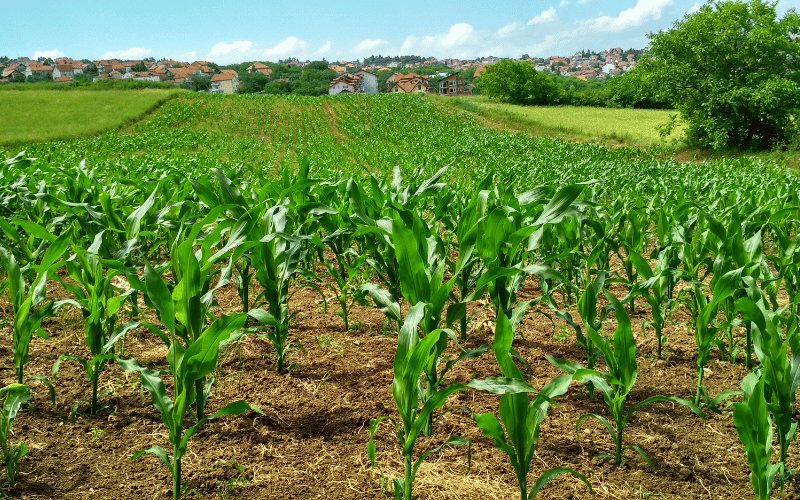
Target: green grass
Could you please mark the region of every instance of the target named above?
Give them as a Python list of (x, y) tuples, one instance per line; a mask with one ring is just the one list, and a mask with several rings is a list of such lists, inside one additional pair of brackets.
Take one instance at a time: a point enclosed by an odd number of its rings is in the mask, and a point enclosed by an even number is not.
[(115, 90), (104, 92), (73, 90), (68, 92), (48, 90), (36, 90), (24, 92), (0, 92), (0, 107), (3, 111), (3, 119), (0, 123), (0, 144), (7, 146), (14, 146), (22, 144), (70, 139), (95, 135), (118, 128), (140, 118), (181, 92), (177, 90), (148, 90), (135, 91)]
[(669, 121), (670, 115), (676, 112), (667, 110), (626, 109), (563, 106), (556, 107), (521, 106), (499, 103), (484, 97), (477, 96), (465, 98), (441, 98), (436, 100), (441, 104), (459, 108), (473, 113), (495, 125), (517, 131), (540, 135), (556, 136), (579, 141), (595, 141), (609, 145), (624, 144), (630, 146), (678, 146), (683, 130), (679, 125), (668, 138), (660, 138), (657, 128)]

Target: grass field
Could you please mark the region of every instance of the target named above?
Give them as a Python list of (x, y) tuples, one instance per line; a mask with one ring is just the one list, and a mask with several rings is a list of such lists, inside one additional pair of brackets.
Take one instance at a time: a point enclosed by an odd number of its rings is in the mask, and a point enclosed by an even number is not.
[(554, 107), (532, 106), (519, 106), (494, 102), (485, 97), (476, 96), (467, 98), (449, 98), (439, 99), (440, 103), (460, 108), (478, 115), (492, 122), (498, 123), (513, 130), (537, 134), (552, 135), (580, 141), (594, 140), (604, 143), (638, 146), (667, 145), (678, 145), (683, 131), (681, 127), (677, 127), (670, 136), (663, 138), (659, 135), (657, 128), (669, 121), (670, 115), (675, 111), (665, 110), (623, 109), (564, 106)]
[(119, 127), (148, 113), (179, 93), (179, 90), (109, 91), (105, 92), (83, 91), (60, 91), (38, 90), (25, 92), (0, 92), (0, 109), (3, 109), (3, 119), (0, 123), (0, 144), (10, 146), (27, 143), (69, 139), (94, 135)]

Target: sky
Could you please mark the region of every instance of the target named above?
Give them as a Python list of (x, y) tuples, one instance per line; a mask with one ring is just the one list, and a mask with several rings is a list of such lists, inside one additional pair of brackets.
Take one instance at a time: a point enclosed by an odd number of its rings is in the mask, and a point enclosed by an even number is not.
[[(344, 2), (313, 0), (282, 1), (184, 0), (85, 0), (81, 2), (54, 1), (10, 2), (3, 7), (4, 26), (0, 32), (0, 57), (69, 57), (77, 59), (172, 59), (180, 61), (210, 61), (222, 65), (253, 61), (276, 61), (292, 57), (302, 60), (355, 61), (374, 55), (416, 55), (425, 57), (470, 59), (489, 56), (518, 58), (525, 54), (532, 57), (569, 56), (581, 50), (600, 51), (614, 47), (641, 49), (647, 47), (647, 33), (669, 29), (673, 23), (699, 8), (704, 2), (696, 0), (552, 0), (548, 1), (486, 0), (431, 1), (427, 0)], [(800, 10), (800, 0), (778, 0), (776, 9), (781, 16), (790, 8)]]

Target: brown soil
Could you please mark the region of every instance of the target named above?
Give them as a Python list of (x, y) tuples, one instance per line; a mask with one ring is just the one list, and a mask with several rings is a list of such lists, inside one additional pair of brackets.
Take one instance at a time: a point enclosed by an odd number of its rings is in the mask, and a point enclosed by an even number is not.
[[(345, 498), (392, 498), (381, 486), (381, 472), (371, 468), (366, 448), (371, 420), (383, 415), (396, 416), (391, 391), (393, 358), (397, 342), (379, 309), (355, 307), (351, 320), (357, 327), (345, 333), (332, 301), (326, 313), (311, 290), (302, 290), (293, 297), (292, 307), (300, 312), (290, 336), (304, 346), (289, 356), (298, 366), (287, 375), (276, 375), (269, 342), (252, 334), (221, 356), (210, 411), (240, 398), (260, 407), (264, 416), (253, 413), (219, 419), (202, 427), (190, 442), (184, 462), (184, 477), (201, 498), (278, 499)], [(75, 422), (68, 418), (74, 402), (90, 397), (90, 386), (77, 363), (64, 362), (56, 380), (57, 404), (53, 408), (41, 383), (33, 381), (34, 411), (21, 411), (14, 425), (15, 439), (27, 443), (30, 454), (21, 460), (17, 487), (8, 493), (17, 498), (126, 499), (162, 499), (170, 497), (171, 481), (164, 463), (148, 453), (133, 463), (130, 458), (135, 451), (157, 445), (169, 450), (166, 430), (137, 376), (109, 364), (100, 381), (113, 394), (102, 399), (107, 407), (99, 417), (87, 417), (84, 403)], [(568, 466), (586, 475), (600, 499), (657, 498), (753, 498), (748, 477), (749, 469), (730, 414), (710, 414), (705, 422), (680, 405), (657, 404), (641, 408), (626, 428), (625, 443), (639, 445), (655, 464), (652, 468), (630, 449), (621, 468), (595, 455), (613, 452), (613, 441), (595, 419), (586, 420), (576, 435), (575, 422), (587, 412), (609, 415), (601, 399), (582, 398), (580, 387), (574, 386), (551, 409), (542, 427), (529, 484), (548, 468)], [(419, 470), (413, 489), (419, 498), (515, 499), (520, 497), (513, 471), (507, 460), (479, 430), (464, 409), (454, 409), (436, 422), (434, 435), (417, 443), (419, 453), (445, 441), (452, 434), (472, 439), (470, 470), (466, 447), (448, 447), (429, 457)], [(654, 394), (691, 397), (695, 391), (694, 341), (683, 325), (669, 326), (667, 359), (655, 360), (654, 336), (640, 334), (646, 310), (642, 303), (632, 318), (638, 345), (639, 379), (629, 399), (634, 403)], [(586, 358), (572, 340), (564, 340), (565, 328), (540, 314), (527, 314), (514, 346), (533, 368), (533, 384), (539, 387), (561, 373), (543, 358), (545, 354), (580, 361)], [(84, 354), (82, 326), (75, 311), (44, 323), (52, 341), (34, 339), (26, 375), (51, 375), (51, 367), (61, 353)], [(376, 435), (377, 463), (389, 479), (402, 476), (402, 461), (394, 430), (384, 421)], [(164, 349), (156, 337), (142, 330), (128, 336), (124, 355), (163, 369)], [(746, 371), (744, 365), (712, 360), (706, 382), (711, 395), (737, 388)], [(490, 351), (479, 359), (458, 364), (450, 377), (456, 382), (500, 374)], [(540, 498), (592, 498), (584, 484), (566, 474), (549, 483), (540, 493)], [(451, 397), (449, 408), (466, 407), (476, 412), (497, 412), (499, 396), (464, 390)], [(10, 325), (0, 326), (0, 384), (14, 382)], [(465, 348), (491, 343), (493, 313), (488, 309), (477, 315)], [(217, 301), (224, 306), (238, 302), (234, 289), (222, 289)], [(10, 317), (7, 295), (0, 302), (0, 320)], [(792, 445), (788, 467), (798, 467), (797, 447)], [(789, 481), (787, 498), (797, 498), (797, 483)]]

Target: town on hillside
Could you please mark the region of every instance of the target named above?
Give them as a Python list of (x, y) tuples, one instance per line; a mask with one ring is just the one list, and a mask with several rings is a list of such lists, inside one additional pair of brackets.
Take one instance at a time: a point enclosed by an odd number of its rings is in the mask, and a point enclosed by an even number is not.
[[(361, 61), (314, 61), (282, 60), (277, 63), (263, 62), (245, 63), (223, 67), (210, 62), (197, 61), (192, 63), (150, 58), (141, 60), (121, 61), (116, 59), (91, 61), (61, 57), (54, 59), (39, 57), (36, 61), (25, 57), (14, 59), (0, 56), (0, 83), (25, 83), (44, 82), (63, 83), (105, 80), (139, 80), (168, 83), (199, 91), (224, 94), (243, 93), (290, 93), (304, 71), (315, 70), (313, 87), (302, 93), (313, 95), (327, 94), (420, 93), (431, 93), (449, 96), (471, 95), (477, 91), (475, 84), (487, 67), (504, 59), (493, 57), (483, 57), (472, 60), (424, 58), (416, 56), (390, 57), (372, 56)], [(585, 81), (606, 79), (634, 68), (643, 50), (613, 48), (602, 52), (583, 51), (568, 57), (531, 58), (527, 54), (513, 61), (527, 61), (540, 71)]]

